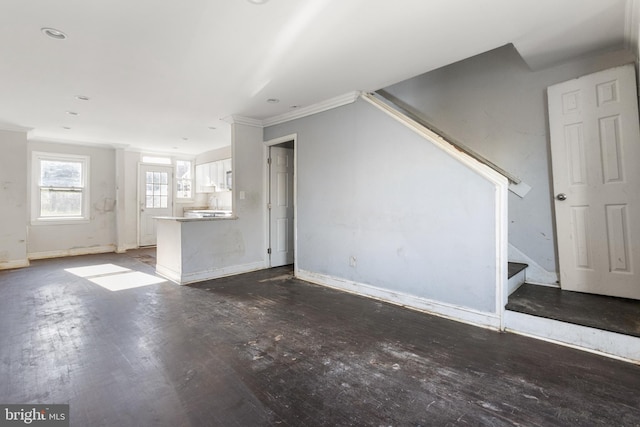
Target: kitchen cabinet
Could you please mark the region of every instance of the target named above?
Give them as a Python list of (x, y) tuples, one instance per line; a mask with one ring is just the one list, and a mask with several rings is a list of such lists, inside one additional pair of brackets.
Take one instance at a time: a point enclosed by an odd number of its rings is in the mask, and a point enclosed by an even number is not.
[(196, 166), (196, 193), (210, 193), (231, 190), (231, 158), (221, 160), (197, 165)]

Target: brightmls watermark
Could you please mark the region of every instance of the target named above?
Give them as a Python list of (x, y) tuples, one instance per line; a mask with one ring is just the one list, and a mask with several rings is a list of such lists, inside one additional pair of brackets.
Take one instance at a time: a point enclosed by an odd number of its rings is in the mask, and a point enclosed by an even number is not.
[(19, 426), (30, 425), (40, 427), (69, 427), (69, 404), (37, 404), (33, 405), (29, 404), (0, 404), (0, 427)]

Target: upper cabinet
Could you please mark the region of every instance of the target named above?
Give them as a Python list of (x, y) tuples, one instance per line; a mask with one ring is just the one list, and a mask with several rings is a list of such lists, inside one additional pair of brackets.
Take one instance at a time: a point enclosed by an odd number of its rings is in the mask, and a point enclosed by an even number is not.
[(208, 193), (231, 190), (231, 158), (221, 160), (197, 165), (196, 166), (196, 193)]

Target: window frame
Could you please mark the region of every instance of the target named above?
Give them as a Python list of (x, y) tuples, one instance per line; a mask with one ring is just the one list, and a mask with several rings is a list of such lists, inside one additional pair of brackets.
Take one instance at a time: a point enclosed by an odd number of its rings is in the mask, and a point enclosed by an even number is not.
[[(90, 222), (90, 156), (73, 154), (32, 151), (31, 173), (31, 225), (37, 225), (74, 224)], [(82, 195), (81, 208), (81, 214), (77, 216), (42, 216), (41, 193), (43, 188), (54, 188), (51, 186), (45, 186), (41, 185), (41, 179), (42, 161), (67, 162), (80, 163), (82, 167), (80, 187), (67, 187), (63, 186), (55, 188), (80, 190)]]
[[(193, 201), (195, 196), (195, 181), (194, 177), (195, 169), (194, 160), (190, 159), (176, 159), (174, 163), (174, 183), (175, 187), (174, 194), (174, 200), (179, 203), (180, 202), (186, 202)], [(189, 162), (190, 166), (190, 174), (191, 178), (187, 180), (188, 179), (178, 178), (178, 162)], [(178, 184), (179, 181), (190, 181), (191, 187), (191, 193), (190, 197), (179, 197)]]

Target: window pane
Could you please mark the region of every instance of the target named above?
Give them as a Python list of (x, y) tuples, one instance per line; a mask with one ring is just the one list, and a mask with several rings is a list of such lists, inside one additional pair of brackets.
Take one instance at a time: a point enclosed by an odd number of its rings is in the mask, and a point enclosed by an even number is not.
[(147, 196), (146, 197), (146, 208), (153, 208), (153, 196), (149, 195)]
[(171, 163), (171, 159), (169, 158), (163, 157), (143, 156), (142, 159), (143, 163), (148, 163), (165, 164), (170, 165)]
[(65, 161), (41, 160), (41, 186), (60, 187), (82, 187), (82, 162)]
[(168, 206), (168, 200), (166, 196), (161, 196), (160, 207), (163, 208), (167, 208)]
[(160, 177), (160, 182), (163, 184), (167, 184), (168, 182), (168, 173), (164, 172), (160, 174), (161, 178)]
[(160, 195), (165, 196), (169, 195), (168, 194), (168, 185), (161, 185), (160, 190)]
[(158, 195), (153, 197), (153, 207), (160, 207), (160, 196)]
[(146, 172), (146, 183), (148, 184), (152, 184), (153, 182), (153, 172)]
[(176, 163), (176, 177), (179, 179), (191, 179), (191, 162), (189, 161), (178, 160)]
[(42, 188), (41, 191), (41, 217), (65, 217), (82, 216), (82, 192), (80, 191), (51, 190)]

